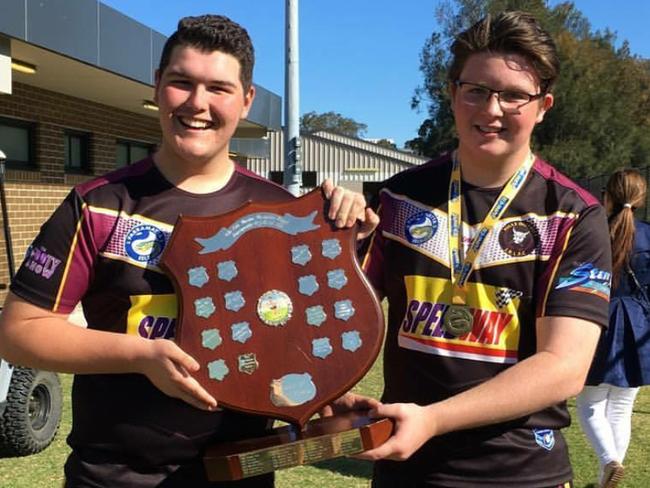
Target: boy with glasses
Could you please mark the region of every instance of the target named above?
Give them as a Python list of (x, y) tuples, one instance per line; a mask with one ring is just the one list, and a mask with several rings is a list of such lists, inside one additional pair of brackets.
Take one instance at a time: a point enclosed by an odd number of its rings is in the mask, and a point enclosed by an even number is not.
[[(567, 447), (560, 430), (570, 424), (565, 399), (581, 391), (602, 326), (606, 326), (611, 264), (606, 218), (598, 201), (533, 153), (530, 146), (531, 133), (553, 104), (552, 88), (560, 69), (553, 41), (532, 16), (521, 11), (488, 16), (458, 36), (452, 46), (453, 60), (449, 70), (449, 84), (459, 143), (454, 152), (389, 179), (380, 195), (380, 223), (364, 264), (371, 281), (389, 303), (384, 362), (385, 388), (381, 403), (374, 403), (374, 415), (394, 418), (396, 426), (392, 437), (383, 445), (360, 456), (375, 461), (374, 488), (441, 486), (450, 488), (489, 487), (520, 487), (539, 488), (571, 486), (572, 474)], [(334, 408), (361, 401), (358, 397), (343, 397)]]

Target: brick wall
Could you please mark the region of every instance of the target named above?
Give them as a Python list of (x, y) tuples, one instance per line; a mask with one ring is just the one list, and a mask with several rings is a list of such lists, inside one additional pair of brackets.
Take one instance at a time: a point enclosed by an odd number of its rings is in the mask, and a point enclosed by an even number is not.
[[(66, 195), (73, 185), (115, 169), (116, 139), (125, 139), (157, 144), (161, 138), (157, 117), (148, 117), (23, 84), (13, 83), (13, 95), (0, 95), (0, 116), (30, 121), (35, 124), (34, 158), (35, 168), (29, 171), (8, 169), (6, 173), (6, 193), (15, 265), (19, 266), (26, 250), (42, 224)], [(85, 132), (90, 135), (89, 148), (89, 174), (67, 174), (64, 170), (64, 132), (67, 128)], [(0, 232), (0, 304), (4, 301), (9, 280), (4, 233)]]

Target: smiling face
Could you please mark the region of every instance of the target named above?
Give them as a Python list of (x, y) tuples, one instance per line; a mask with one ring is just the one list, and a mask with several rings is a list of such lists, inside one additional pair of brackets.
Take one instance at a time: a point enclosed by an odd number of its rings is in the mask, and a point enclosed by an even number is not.
[[(470, 161), (476, 165), (487, 166), (521, 164), (530, 150), (530, 138), (535, 125), (543, 120), (544, 114), (553, 105), (553, 95), (547, 94), (522, 106), (514, 113), (503, 113), (494, 92), (484, 104), (472, 105), (463, 101), (458, 88), (453, 84), (451, 88), (452, 103), (459, 140), (459, 158), (463, 164)], [(533, 95), (540, 93), (540, 83), (536, 72), (521, 55), (483, 52), (470, 55), (460, 74), (459, 81), (481, 85), (494, 90), (509, 90)]]
[(155, 100), (159, 107), (159, 115), (163, 138), (161, 147), (157, 155), (157, 162), (166, 169), (174, 168), (178, 172), (181, 164), (184, 172), (192, 172), (207, 165), (224, 168), (229, 166), (228, 148), (230, 140), (240, 120), (248, 115), (254, 96), (254, 87), (244, 91), (240, 78), (240, 64), (234, 56), (219, 51), (203, 52), (192, 47), (180, 45), (174, 48), (169, 63), (163, 72), (156, 75)]

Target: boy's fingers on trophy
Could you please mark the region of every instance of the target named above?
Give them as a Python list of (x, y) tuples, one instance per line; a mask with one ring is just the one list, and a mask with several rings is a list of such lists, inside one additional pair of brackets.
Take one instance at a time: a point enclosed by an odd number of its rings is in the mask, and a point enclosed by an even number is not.
[(331, 197), (335, 186), (330, 178), (326, 178), (322, 184), (322, 188), (326, 198), (329, 200)]
[(369, 207), (364, 210), (365, 217), (359, 227), (357, 235), (357, 240), (361, 240), (364, 239), (374, 232), (380, 221), (379, 216)]
[(200, 409), (210, 411), (216, 410), (217, 406), (217, 401), (192, 377), (187, 377), (181, 386), (181, 392), (183, 400)]

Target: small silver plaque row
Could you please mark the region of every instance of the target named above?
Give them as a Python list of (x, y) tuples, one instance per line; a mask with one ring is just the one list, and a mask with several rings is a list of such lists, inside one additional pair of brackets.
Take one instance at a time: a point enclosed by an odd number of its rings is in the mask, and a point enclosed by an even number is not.
[[(313, 256), (311, 251), (307, 243), (291, 247), (291, 262), (297, 265), (304, 266), (312, 260)], [(322, 256), (333, 260), (341, 254), (342, 250), (340, 242), (338, 239), (326, 239), (321, 242), (321, 252)]]
[[(323, 359), (327, 358), (334, 350), (329, 337), (312, 339), (312, 354), (316, 357)], [(353, 330), (341, 334), (341, 345), (343, 349), (352, 352), (354, 352), (362, 346), (362, 340), (359, 331)]]
[[(187, 269), (189, 285), (199, 288), (201, 288), (210, 281), (208, 270), (203, 266), (198, 266)], [(217, 277), (221, 280), (229, 282), (233, 280), (238, 274), (238, 270), (234, 261), (231, 260), (218, 263), (217, 266)]]

